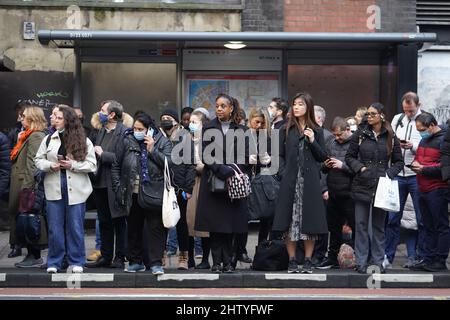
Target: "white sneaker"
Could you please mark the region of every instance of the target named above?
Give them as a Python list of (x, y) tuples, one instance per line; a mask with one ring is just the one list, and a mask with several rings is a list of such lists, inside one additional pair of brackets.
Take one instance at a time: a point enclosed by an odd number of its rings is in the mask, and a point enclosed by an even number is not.
[(48, 269), (47, 267), (47, 273), (52, 274), (56, 274), (57, 272), (57, 268), (53, 267), (49, 267)]
[(72, 273), (83, 273), (83, 267), (79, 266), (73, 266), (72, 269)]
[(392, 264), (389, 261), (386, 255), (385, 254), (384, 259), (382, 263), (383, 268), (386, 269), (390, 269), (392, 268)]

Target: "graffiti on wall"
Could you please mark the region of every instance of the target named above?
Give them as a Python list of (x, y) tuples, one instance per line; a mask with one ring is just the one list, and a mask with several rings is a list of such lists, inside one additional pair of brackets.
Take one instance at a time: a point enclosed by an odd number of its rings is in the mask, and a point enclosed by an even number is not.
[(446, 51), (440, 52), (426, 52), (419, 54), (418, 67), (418, 93), (424, 110), (433, 113), (439, 124), (445, 123), (446, 121), (450, 119), (450, 52)]

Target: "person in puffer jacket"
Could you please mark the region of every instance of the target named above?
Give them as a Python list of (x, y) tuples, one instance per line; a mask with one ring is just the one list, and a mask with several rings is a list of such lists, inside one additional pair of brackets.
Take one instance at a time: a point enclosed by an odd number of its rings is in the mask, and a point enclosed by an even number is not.
[[(391, 179), (397, 176), (404, 166), (399, 140), (395, 135), (384, 113), (384, 106), (380, 103), (374, 103), (369, 108), (367, 114), (367, 125), (361, 127), (353, 134), (350, 146), (345, 158), (347, 164), (356, 174), (352, 182), (351, 195), (355, 202), (355, 227), (356, 231), (355, 240), (357, 271), (366, 274), (368, 265), (375, 265), (381, 273), (385, 272), (383, 265), (384, 255), (385, 230), (386, 212), (379, 208), (374, 207), (374, 198), (379, 178), (387, 175)], [(372, 236), (369, 240), (369, 216), (372, 220)], [(371, 255), (369, 258), (369, 247)]]
[(423, 271), (435, 272), (447, 270), (446, 261), (450, 247), (450, 231), (448, 215), (448, 207), (447, 200), (449, 192), (447, 183), (442, 179), (440, 150), (443, 143), (446, 130), (438, 126), (435, 117), (429, 113), (424, 112), (416, 118), (416, 127), (422, 137), (413, 162), (411, 168), (417, 175), (417, 179), (420, 193), (419, 204), (422, 216), (425, 232), (424, 260), (414, 265), (411, 269)]

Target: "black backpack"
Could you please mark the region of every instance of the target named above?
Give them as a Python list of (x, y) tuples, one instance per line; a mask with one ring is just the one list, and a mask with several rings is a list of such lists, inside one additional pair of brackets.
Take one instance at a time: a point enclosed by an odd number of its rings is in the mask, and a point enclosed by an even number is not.
[(283, 240), (266, 240), (257, 245), (252, 265), (252, 270), (265, 271), (274, 271), (287, 270), (289, 262), (289, 258), (286, 246)]

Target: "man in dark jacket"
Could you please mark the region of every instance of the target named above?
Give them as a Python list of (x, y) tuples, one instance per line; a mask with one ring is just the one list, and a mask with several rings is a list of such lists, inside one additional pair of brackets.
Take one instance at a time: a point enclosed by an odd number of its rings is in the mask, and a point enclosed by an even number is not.
[[(101, 102), (101, 109), (98, 114), (98, 118), (102, 126), (97, 135), (94, 147), (97, 158), (97, 165), (98, 169), (94, 179), (93, 184), (100, 228), (101, 246), (101, 256), (95, 262), (85, 265), (88, 267), (105, 267), (124, 268), (126, 252), (126, 217), (127, 213), (116, 205), (115, 198), (115, 194), (112, 187), (111, 174), (111, 167), (116, 159), (117, 150), (121, 148), (125, 135), (126, 128), (123, 124), (123, 119), (126, 114), (123, 111), (123, 107), (119, 102), (112, 100)], [(115, 235), (117, 239), (116, 244), (115, 258), (113, 262), (114, 248), (114, 241)]]
[(417, 180), (420, 193), (419, 204), (425, 231), (424, 260), (412, 266), (411, 270), (423, 270), (431, 272), (436, 272), (447, 270), (446, 263), (450, 247), (450, 231), (448, 215), (448, 204), (447, 200), (449, 192), (447, 183), (442, 179), (440, 150), (444, 140), (445, 130), (439, 127), (436, 120), (432, 114), (424, 112), (416, 118), (416, 126), (422, 138), (416, 153), (415, 159), (412, 163), (411, 168), (417, 175)]
[(274, 129), (281, 129), (281, 128), (285, 123), (286, 125), (287, 115), (289, 108), (288, 103), (284, 100), (280, 98), (273, 98), (268, 108), (268, 112), (271, 122), (271, 128)]
[(7, 198), (9, 186), (9, 180), (11, 167), (10, 156), (10, 144), (9, 140), (6, 135), (0, 132), (0, 203), (2, 204), (0, 210), (0, 228), (2, 228), (9, 225), (8, 218), (7, 210), (2, 209), (8, 207), (4, 202)]
[[(327, 269), (339, 267), (337, 258), (340, 247), (343, 242), (342, 231), (343, 225), (348, 224), (354, 231), (355, 216), (354, 203), (350, 195), (353, 172), (345, 162), (345, 156), (349, 147), (352, 133), (344, 118), (338, 117), (334, 119), (332, 126), (332, 131), (335, 138), (327, 145), (327, 153), (329, 157), (324, 163), (321, 171), (327, 174), (327, 182), (329, 197), (327, 203), (327, 217), (328, 227), (330, 234), (330, 242), (327, 259), (315, 268), (322, 269)], [(354, 232), (352, 232), (352, 239), (354, 242)]]
[[(448, 126), (447, 129), (442, 146), (441, 151), (441, 164), (442, 178), (450, 187), (450, 131)], [(450, 125), (450, 118), (447, 124)]]

